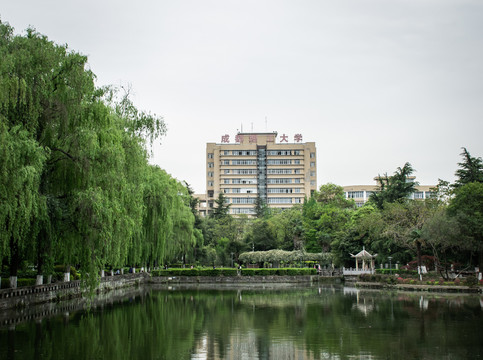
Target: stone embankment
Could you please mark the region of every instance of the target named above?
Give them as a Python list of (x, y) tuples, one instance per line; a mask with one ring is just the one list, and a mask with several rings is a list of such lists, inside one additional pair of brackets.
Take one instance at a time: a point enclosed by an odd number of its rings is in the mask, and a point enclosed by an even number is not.
[(404, 291), (421, 291), (430, 292), (453, 293), (483, 293), (483, 288), (480, 286), (476, 286), (472, 287), (468, 286), (444, 285), (430, 285), (408, 284), (388, 284), (376, 282), (356, 282), (356, 287), (360, 288), (379, 289), (388, 289)]
[[(82, 296), (82, 291), (80, 281), (76, 280), (77, 281), (63, 282), (33, 286), (22, 287), (14, 289), (4, 289), (0, 290), (0, 311), (12, 308), (24, 308), (31, 305), (77, 298)], [(150, 278), (148, 274), (144, 273), (103, 277), (96, 291), (100, 292), (121, 288), (130, 287), (144, 283)]]
[[(276, 276), (220, 276), (216, 277), (202, 276), (189, 276), (155, 277), (150, 278), (150, 282), (156, 284), (236, 284), (259, 283), (310, 283), (324, 281), (325, 278), (317, 275), (299, 276)], [(336, 278), (330, 278), (331, 282)]]

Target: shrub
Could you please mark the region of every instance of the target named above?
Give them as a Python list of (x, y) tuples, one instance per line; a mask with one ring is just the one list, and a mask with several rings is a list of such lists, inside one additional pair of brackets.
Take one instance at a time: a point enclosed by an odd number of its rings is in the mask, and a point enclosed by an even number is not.
[(21, 278), (17, 279), (17, 287), (30, 286), (34, 286), (36, 281), (36, 279), (28, 278)]
[(392, 268), (394, 269), (376, 269), (376, 273), (379, 274), (383, 274), (388, 275), (393, 274), (393, 275), (397, 274), (402, 275), (417, 275), (417, 271), (413, 270), (401, 269), (396, 269)]
[(465, 277), (463, 281), (463, 284), (467, 286), (474, 286), (478, 284), (478, 281), (476, 277), (474, 276), (467, 276), (469, 277)]
[[(35, 284), (36, 279), (30, 278), (17, 278), (17, 287), (32, 286), (36, 285)], [(2, 278), (1, 283), (1, 288), (4, 289), (10, 288), (10, 282), (9, 278)]]

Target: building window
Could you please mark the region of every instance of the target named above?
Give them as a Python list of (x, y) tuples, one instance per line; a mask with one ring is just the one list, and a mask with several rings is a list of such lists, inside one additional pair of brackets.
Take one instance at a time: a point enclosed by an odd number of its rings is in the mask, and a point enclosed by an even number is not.
[[(267, 160), (267, 165), (290, 165), (292, 162), (292, 160), (288, 159), (278, 159), (276, 160)], [(296, 160), (294, 161), (298, 161), (300, 160)]]
[(233, 160), (232, 163), (232, 165), (257, 165), (256, 160)]
[(252, 208), (231, 208), (232, 215), (233, 214), (255, 214), (255, 210)]
[(230, 180), (228, 179), (224, 179), (224, 184), (229, 184), (230, 182)]
[(301, 164), (301, 161), (299, 160), (294, 160), (294, 164), (299, 165)]
[(228, 160), (224, 160), (223, 163), (223, 165), (230, 165), (230, 161)]
[(425, 197), (428, 198), (426, 199), (434, 197), (434, 193), (429, 191), (426, 191), (425, 193)]
[(267, 172), (267, 174), (272, 174), (270, 175), (277, 174), (292, 174), (292, 169), (268, 169)]
[(233, 169), (233, 174), (246, 175), (255, 175), (257, 174), (257, 170), (255, 169), (235, 169), (234, 171)]
[(208, 186), (213, 186), (214, 184), (214, 182), (212, 181), (208, 181)]
[(271, 204), (287, 204), (292, 203), (292, 198), (268, 198), (268, 203)]
[(315, 167), (315, 162), (310, 162), (310, 167)]
[(207, 156), (209, 159), (213, 159), (214, 158), (214, 154), (212, 153), (208, 153)]
[(294, 201), (294, 203), (302, 203), (303, 198), (295, 198)]
[(230, 189), (229, 188), (225, 188), (224, 190), (223, 188), (223, 192), (226, 193), (230, 193)]
[(363, 198), (364, 192), (362, 191), (351, 191), (347, 192), (347, 198), (353, 199), (356, 198)]
[[(214, 197), (214, 190), (208, 190), (208, 197), (212, 197), (210, 198)], [(213, 205), (209, 206), (212, 207), (212, 206)]]
[(254, 204), (256, 199), (254, 198), (232, 198), (232, 203), (235, 204)]
[(229, 155), (229, 151), (228, 150), (224, 150), (224, 155)]
[(230, 174), (230, 170), (229, 169), (225, 169), (224, 172), (224, 174)]
[(210, 172), (212, 171), (208, 172), (208, 177), (213, 177), (214, 176), (214, 172)]
[(238, 188), (233, 188), (232, 191), (234, 193), (240, 193), (240, 190), (242, 189)]
[(208, 164), (208, 168), (213, 168), (214, 167), (214, 163), (213, 162), (209, 162)]
[(293, 189), (291, 188), (270, 188), (266, 191), (269, 193), (292, 193), (293, 191)]
[(414, 195), (414, 199), (423, 199), (424, 197), (424, 192), (422, 191), (418, 191), (420, 192), (415, 192)]
[(301, 183), (301, 179), (297, 178), (295, 180), (294, 178), (294, 183), (298, 184)]
[(311, 186), (315, 186), (316, 184), (314, 180), (311, 180), (310, 183)]
[(288, 184), (292, 183), (292, 179), (288, 178), (273, 178), (271, 179), (267, 179), (267, 184)]
[(313, 152), (310, 153), (310, 158), (315, 158), (315, 153)]

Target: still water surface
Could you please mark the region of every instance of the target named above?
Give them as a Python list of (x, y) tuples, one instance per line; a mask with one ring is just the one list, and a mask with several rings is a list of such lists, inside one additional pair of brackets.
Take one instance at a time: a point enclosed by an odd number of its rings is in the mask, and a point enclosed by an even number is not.
[(107, 300), (103, 305), (87, 311), (73, 311), (60, 315), (0, 328), (0, 359), (483, 359), (483, 297), (471, 295), (435, 295), (416, 293), (361, 291), (351, 287), (325, 286), (297, 287), (280, 286), (260, 288), (256, 286), (240, 288), (150, 288), (115, 302)]

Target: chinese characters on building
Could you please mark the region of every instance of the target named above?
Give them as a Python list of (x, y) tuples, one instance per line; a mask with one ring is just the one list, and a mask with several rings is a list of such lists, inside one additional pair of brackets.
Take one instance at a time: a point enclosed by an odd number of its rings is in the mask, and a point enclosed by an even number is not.
[[(245, 137), (248, 137), (248, 142), (251, 143), (257, 143), (257, 135), (255, 134), (248, 134), (246, 135), (239, 134), (235, 135), (235, 143), (243, 143), (245, 139)], [(289, 143), (289, 136), (285, 134), (281, 134), (279, 143)], [(226, 134), (225, 134), (221, 136), (221, 143), (230, 143), (230, 135)], [(303, 137), (301, 134), (295, 134), (293, 137), (293, 142), (297, 142), (298, 143), (302, 141)], [(267, 142), (271, 142), (275, 143), (275, 135), (270, 134), (265, 136), (267, 136)]]

